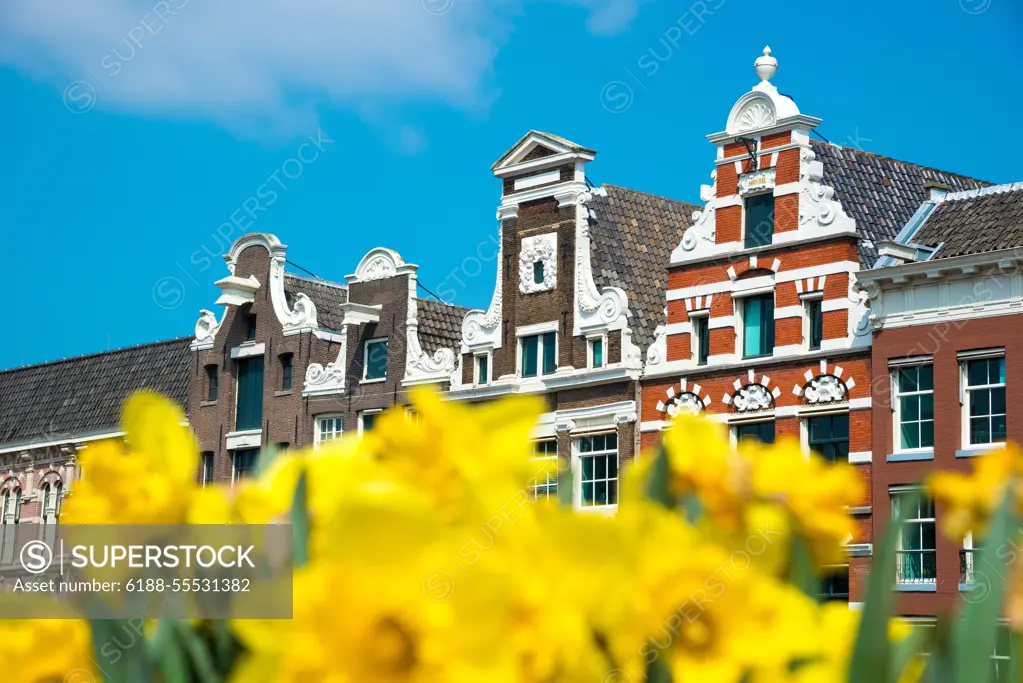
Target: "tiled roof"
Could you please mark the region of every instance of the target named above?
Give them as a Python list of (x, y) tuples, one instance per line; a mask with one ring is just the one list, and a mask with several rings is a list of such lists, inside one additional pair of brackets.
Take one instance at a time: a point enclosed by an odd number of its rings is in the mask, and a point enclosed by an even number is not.
[(604, 185), (605, 196), (595, 193), (589, 206), (595, 216), (590, 225), (593, 276), (598, 289), (607, 286), (619, 286), (627, 293), (632, 316), (629, 323), (634, 332), (633, 341), (644, 351), (653, 340), (656, 326), (665, 323), (667, 268), (672, 251), (678, 246), (686, 229), (692, 225), (691, 213), (703, 207), (611, 185)]
[(1023, 182), (1010, 185), (990, 187), (980, 191), (946, 195), (945, 201), (938, 205), (915, 234), (909, 238), (915, 244), (933, 247), (942, 245), (931, 258), (939, 259), (1013, 248), (1023, 246)]
[(470, 309), (427, 299), (417, 299), (418, 335), (420, 344), (425, 353), (432, 356), (439, 348), (450, 348), (458, 355), (460, 346), (462, 321)]
[(183, 407), (187, 405), (188, 381), (193, 355), (189, 347), (192, 337), (187, 337), (72, 358), (0, 372), (0, 443), (17, 443), (49, 438), (58, 441), (78, 435), (115, 429), (118, 425), (122, 403), (135, 389), (150, 388), (165, 394)]
[(314, 279), (287, 273), (284, 279), (285, 293), (289, 306), (293, 305), (294, 298), (297, 293), (304, 293), (311, 299), (316, 307), (318, 323), (324, 328), (335, 331), (340, 331), (343, 323), (344, 314), (339, 305), (347, 302), (348, 292), (346, 285), (321, 279)]
[(987, 186), (986, 182), (881, 156), (860, 150), (842, 147), (814, 140), (811, 144), (817, 158), (823, 165), (823, 183), (835, 189), (835, 199), (839, 201), (848, 215), (855, 220), (860, 237), (859, 252), (861, 268), (870, 268), (877, 259), (877, 246), (879, 242), (893, 240), (929, 195), (929, 191), (923, 185), (928, 182), (944, 183), (954, 190), (967, 190)]

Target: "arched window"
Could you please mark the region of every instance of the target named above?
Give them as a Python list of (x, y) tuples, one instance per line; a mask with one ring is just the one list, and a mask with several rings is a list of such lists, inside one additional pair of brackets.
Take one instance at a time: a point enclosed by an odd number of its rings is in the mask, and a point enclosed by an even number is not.
[(0, 522), (0, 564), (10, 564), (14, 559), (15, 540), (17, 525), (20, 517), (21, 487), (12, 487), (4, 490), (0, 510)]
[(59, 480), (52, 483), (48, 482), (44, 484), (42, 488), (43, 496), (42, 521), (45, 524), (56, 524), (59, 515), (61, 494), (62, 490), (62, 484)]

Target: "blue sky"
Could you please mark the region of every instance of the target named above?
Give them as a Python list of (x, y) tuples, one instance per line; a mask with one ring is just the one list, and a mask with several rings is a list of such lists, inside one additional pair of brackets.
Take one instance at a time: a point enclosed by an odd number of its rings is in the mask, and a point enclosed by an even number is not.
[(273, 232), (289, 245), (289, 259), (322, 277), (341, 280), (373, 246), (390, 246), (420, 267), (421, 283), (457, 304), (485, 308), (492, 290), (496, 265), (479, 259), (490, 255), (500, 188), (488, 166), (531, 127), (552, 132), (599, 150), (590, 178), (694, 202), (712, 169), (713, 149), (704, 136), (722, 130), (731, 104), (756, 83), (752, 62), (769, 43), (780, 66), (773, 82), (808, 114), (824, 119), (819, 131), (832, 142), (998, 182), (1023, 181), (1015, 133), (1023, 103), (1020, 84), (1022, 9), (1017, 0), (915, 0), (854, 3), (625, 0), (294, 0), (286, 5), (272, 0), (94, 0), (5, 0), (0, 9), (0, 216), (7, 256), (2, 272), (0, 368), (191, 334), (200, 308), (214, 308), (215, 280), (227, 274), (219, 255), (243, 230), (230, 222), (233, 214), (246, 230)]

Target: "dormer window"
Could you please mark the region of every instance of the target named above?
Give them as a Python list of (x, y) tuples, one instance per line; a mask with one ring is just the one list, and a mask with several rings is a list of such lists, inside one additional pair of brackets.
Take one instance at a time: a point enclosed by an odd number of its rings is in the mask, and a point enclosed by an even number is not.
[(773, 236), (775, 215), (774, 196), (772, 192), (745, 197), (745, 214), (744, 227), (745, 231), (744, 248), (751, 248), (771, 245)]
[(246, 319), (246, 341), (255, 341), (257, 336), (257, 316), (254, 314), (249, 314)]
[(544, 283), (545, 275), (545, 268), (542, 260), (538, 260), (533, 263), (533, 282), (537, 285), (541, 285)]

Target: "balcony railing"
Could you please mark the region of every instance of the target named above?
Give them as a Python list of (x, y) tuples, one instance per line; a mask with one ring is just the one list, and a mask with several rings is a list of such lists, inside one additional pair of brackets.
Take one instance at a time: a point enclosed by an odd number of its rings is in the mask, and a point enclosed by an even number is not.
[(923, 550), (902, 550), (896, 551), (896, 583), (901, 584), (933, 584), (936, 580), (936, 552), (933, 548)]
[(960, 585), (971, 585), (975, 583), (975, 570), (976, 564), (979, 559), (980, 549), (975, 548), (971, 549), (961, 549), (959, 552), (960, 565), (959, 570), (960, 575), (959, 580)]

